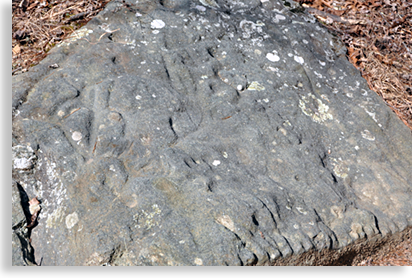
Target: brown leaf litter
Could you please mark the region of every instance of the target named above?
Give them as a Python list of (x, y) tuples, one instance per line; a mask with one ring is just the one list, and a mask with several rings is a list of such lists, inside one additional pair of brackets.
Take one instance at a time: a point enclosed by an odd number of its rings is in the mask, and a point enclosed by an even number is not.
[(77, 1), (71, 0), (67, 1), (63, 0), (12, 0), (12, 74), (28, 71), (30, 67), (37, 65), (40, 61), (46, 57), (49, 50), (67, 37), (74, 31), (82, 27), (98, 13), (101, 11), (110, 0), (102, 0), (98, 1), (88, 0)]
[(395, 246), (391, 245), (384, 249), (376, 251), (376, 254), (360, 262), (355, 266), (412, 266), (412, 239), (408, 237), (405, 241)]

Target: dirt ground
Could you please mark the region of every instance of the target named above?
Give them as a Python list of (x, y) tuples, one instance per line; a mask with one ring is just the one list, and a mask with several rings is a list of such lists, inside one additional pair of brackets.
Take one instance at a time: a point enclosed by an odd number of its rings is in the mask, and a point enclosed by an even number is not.
[(412, 266), (412, 239), (409, 238), (399, 244), (395, 245), (389, 245), (385, 248), (380, 249), (378, 252), (367, 259), (360, 262), (361, 263), (353, 264), (356, 266)]
[[(370, 88), (377, 93), (408, 127), (412, 129), (412, 1), (408, 0), (296, 0), (312, 14), (326, 27), (342, 39), (348, 49), (347, 56), (349, 60), (361, 73), (368, 83)], [(48, 51), (67, 37), (74, 31), (82, 27), (100, 11), (101, 11), (110, 0), (93, 1), (89, 0), (12, 0), (12, 76), (29, 70), (47, 56)], [(378, 251), (367, 259), (354, 265), (370, 266), (375, 265), (412, 265), (412, 239), (409, 238), (400, 244), (390, 246)]]

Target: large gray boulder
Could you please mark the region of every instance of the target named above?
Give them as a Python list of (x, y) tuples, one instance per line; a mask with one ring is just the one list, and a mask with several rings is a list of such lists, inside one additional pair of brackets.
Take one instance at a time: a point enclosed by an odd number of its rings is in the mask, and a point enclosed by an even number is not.
[(34, 256), (34, 251), (30, 243), (30, 231), (27, 227), (27, 219), (30, 215), (27, 195), (24, 190), (17, 182), (13, 181), (12, 184), (12, 266), (19, 266), (32, 265), (36, 264)]
[[(406, 230), (412, 223), (412, 133), (367, 85), (361, 74), (345, 59), (346, 50), (339, 40), (291, 1), (265, 0), (238, 1), (234, 0), (140, 0), (136, 1), (113, 1), (89, 23), (51, 51), (45, 60), (29, 72), (13, 77), (13, 178), (28, 199), (38, 197), (42, 207), (36, 224), (29, 233), (36, 263), (44, 265), (264, 265), (322, 250), (339, 250), (360, 242), (371, 242)], [(299, 264), (319, 264), (319, 260), (307, 260)], [(18, 223), (25, 223), (21, 214)]]

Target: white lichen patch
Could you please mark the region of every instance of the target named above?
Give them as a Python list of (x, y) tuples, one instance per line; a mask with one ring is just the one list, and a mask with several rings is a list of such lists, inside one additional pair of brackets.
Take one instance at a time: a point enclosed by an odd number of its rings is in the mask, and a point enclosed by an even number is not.
[(53, 211), (50, 215), (48, 215), (46, 222), (46, 227), (49, 228), (54, 228), (58, 225), (63, 221), (64, 211), (65, 213), (65, 208), (63, 207), (58, 207), (57, 209)]
[(219, 8), (219, 5), (213, 0), (199, 0), (201, 4), (203, 4), (205, 6), (212, 7), (217, 8), (215, 7)]
[(369, 130), (363, 130), (365, 131), (361, 131), (361, 134), (363, 138), (368, 140), (373, 141), (375, 140), (375, 138), (371, 133)]
[(280, 57), (277, 55), (272, 53), (268, 53), (266, 56), (267, 59), (272, 62), (276, 62), (280, 60)]
[(166, 24), (161, 20), (160, 19), (156, 19), (152, 21), (151, 24), (151, 28), (154, 29), (160, 29), (164, 27), (165, 27)]
[(85, 264), (87, 266), (101, 266), (104, 262), (106, 259), (102, 256), (96, 252), (94, 252), (89, 258)]
[(217, 166), (221, 164), (222, 163), (218, 160), (214, 160), (212, 163), (212, 165)]
[(306, 212), (302, 207), (296, 207), (297, 210), (301, 213), (305, 215), (307, 214), (307, 210)]
[[(128, 38), (125, 42), (125, 46), (126, 45), (130, 47), (130, 49), (134, 49), (135, 48), (137, 44), (136, 45), (136, 40), (134, 39), (131, 41), (130, 42)], [(123, 77), (121, 76), (117, 77), (119, 78)], [(153, 31), (153, 34), (155, 31), (157, 30)]]
[[(268, 34), (264, 33), (262, 28), (265, 24), (263, 22), (259, 20), (255, 23), (251, 21), (245, 19), (240, 22), (239, 26), (242, 31), (242, 37), (245, 39), (250, 39), (249, 41), (253, 46), (255, 45), (263, 47), (262, 41), (270, 37)], [(244, 47), (243, 44), (239, 44), (239, 47), (244, 48), (245, 51), (253, 51), (253, 48), (248, 47)], [(240, 37), (237, 41), (241, 41)]]
[(348, 170), (348, 168), (340, 164), (337, 164), (335, 165), (333, 170), (335, 174), (339, 177), (344, 178), (345, 178), (349, 175), (346, 173)]
[(203, 263), (202, 259), (198, 258), (195, 258), (194, 263), (199, 266), (203, 265)]
[(256, 81), (251, 82), (249, 85), (248, 83), (247, 89), (250, 90), (256, 90), (258, 91), (265, 90), (265, 87), (264, 87)]
[[(331, 160), (331, 164), (334, 166), (333, 171), (335, 174), (337, 176), (344, 179), (345, 178), (348, 176), (348, 171), (349, 173), (350, 168), (346, 166), (344, 162), (340, 161), (335, 158), (332, 158)], [(340, 157), (339, 159), (341, 160)]]
[[(152, 211), (148, 211), (142, 210), (139, 216), (144, 222), (142, 223), (144, 227), (148, 230), (155, 226), (156, 226), (159, 224), (157, 220), (156, 222), (156, 216), (160, 215), (162, 211), (160, 209), (157, 204), (153, 204), (151, 208), (152, 208)], [(139, 224), (140, 225), (136, 225), (136, 227), (141, 228), (141, 225)]]
[(70, 43), (72, 43), (78, 40), (88, 36), (89, 34), (93, 33), (93, 30), (90, 30), (84, 27), (76, 31), (71, 34), (70, 37), (57, 46), (58, 47), (62, 46), (63, 45), (70, 45)]
[(12, 155), (13, 165), (14, 169), (25, 170), (29, 170), (34, 167), (34, 162), (37, 158), (33, 150), (30, 146), (17, 145), (17, 146), (12, 147)]
[(204, 6), (196, 5), (195, 8), (200, 11), (203, 12), (207, 11), (206, 10), (206, 8)]
[(329, 109), (330, 108), (319, 99), (316, 98), (313, 94), (309, 93), (308, 97), (304, 96), (299, 100), (299, 106), (304, 114), (312, 118), (313, 120), (314, 121), (318, 123), (322, 123), (328, 120), (333, 120), (333, 115), (329, 113), (328, 114)]
[(297, 63), (302, 64), (304, 63), (304, 59), (302, 57), (294, 55), (294, 59)]
[(233, 232), (235, 232), (235, 228), (234, 223), (230, 217), (226, 215), (222, 215), (216, 219), (216, 223), (220, 224), (227, 228), (228, 229)]
[(75, 141), (80, 141), (82, 138), (82, 134), (80, 132), (76, 131), (72, 133), (72, 139)]
[(65, 112), (61, 110), (59, 112), (58, 110), (58, 115), (59, 117), (63, 117), (65, 114)]
[[(358, 105), (362, 108), (363, 108), (366, 113), (377, 123), (378, 123), (378, 121), (376, 117), (376, 112), (374, 112), (368, 111), (368, 110), (365, 106), (361, 105)], [(372, 109), (373, 111), (373, 108)]]
[(79, 220), (78, 215), (75, 211), (74, 213), (67, 215), (66, 218), (65, 223), (66, 221), (66, 226), (69, 230), (70, 229), (75, 225), (77, 224)]
[[(65, 219), (62, 220), (64, 209), (61, 205), (64, 200), (67, 199), (66, 190), (63, 185), (58, 172), (56, 170), (58, 166), (47, 157), (42, 158), (37, 158), (35, 167), (32, 171), (41, 171), (46, 174), (41, 180), (27, 181), (33, 189), (33, 194), (42, 200), (42, 218), (46, 219), (46, 227), (50, 228), (56, 226)], [(25, 180), (22, 181), (22, 186), (26, 188)], [(38, 152), (43, 154), (43, 151), (39, 148)]]
[(63, 202), (63, 200), (67, 199), (66, 192), (66, 190), (60, 178), (60, 176), (57, 171), (56, 172), (57, 167), (56, 163), (50, 161), (46, 161), (46, 169), (48, 188), (49, 199), (53, 201), (54, 204), (59, 205)]

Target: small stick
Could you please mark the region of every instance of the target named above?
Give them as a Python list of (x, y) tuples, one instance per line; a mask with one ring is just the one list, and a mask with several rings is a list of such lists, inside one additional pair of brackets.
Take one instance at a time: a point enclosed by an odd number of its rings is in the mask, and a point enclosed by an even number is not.
[(92, 153), (94, 153), (97, 145), (98, 140), (97, 142), (97, 139), (94, 145)]
[(23, 5), (25, 1), (25, 0), (22, 0), (19, 5), (19, 6), (21, 9)]
[(64, 117), (65, 118), (66, 118), (76, 112), (82, 108), (78, 108), (74, 110), (69, 114)]

